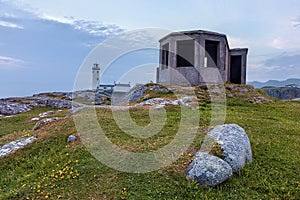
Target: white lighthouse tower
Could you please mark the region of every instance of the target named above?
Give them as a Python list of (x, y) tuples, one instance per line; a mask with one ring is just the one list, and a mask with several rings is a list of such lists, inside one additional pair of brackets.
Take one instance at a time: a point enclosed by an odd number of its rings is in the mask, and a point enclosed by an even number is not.
[(96, 90), (99, 83), (99, 75), (100, 69), (99, 64), (95, 63), (92, 68), (92, 89), (95, 90)]

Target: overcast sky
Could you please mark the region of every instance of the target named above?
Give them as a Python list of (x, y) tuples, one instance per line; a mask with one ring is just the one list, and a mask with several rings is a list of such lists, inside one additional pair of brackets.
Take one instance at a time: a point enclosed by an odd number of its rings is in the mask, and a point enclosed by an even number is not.
[[(202, 29), (223, 33), (227, 35), (231, 48), (238, 47), (249, 47), (247, 81), (266, 81), (270, 79), (283, 80), (289, 78), (300, 78), (300, 1), (296, 0), (276, 1), (272, 0), (253, 0), (249, 1), (231, 0), (187, 0), (183, 1), (177, 0), (109, 0), (105, 1), (99, 0), (54, 0), (50, 1), (32, 0), (0, 0), (0, 97), (31, 95), (38, 92), (53, 91), (71, 91), (78, 71), (82, 63), (89, 54), (100, 42), (127, 31), (145, 28), (152, 28), (167, 29), (173, 31)], [(143, 60), (139, 59), (139, 64), (143, 64)], [(153, 61), (145, 60), (145, 64)], [(142, 80), (149, 81), (150, 77)], [(104, 81), (109, 82), (113, 79)]]

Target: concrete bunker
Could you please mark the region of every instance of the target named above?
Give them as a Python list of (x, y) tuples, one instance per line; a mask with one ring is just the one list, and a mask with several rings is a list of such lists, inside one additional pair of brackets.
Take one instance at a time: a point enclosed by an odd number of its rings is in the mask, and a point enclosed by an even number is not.
[[(208, 31), (196, 30), (192, 31), (174, 32), (169, 34), (161, 39), (160, 40), (160, 65), (157, 69), (157, 83), (180, 85), (184, 86), (189, 85), (193, 86), (208, 83), (217, 83), (230, 82), (240, 84), (246, 84), (246, 66), (248, 49), (246, 48), (230, 49), (229, 46), (226, 35)], [(220, 78), (210, 77), (214, 70), (218, 70), (221, 76)], [(181, 76), (185, 78), (188, 82), (182, 80)], [(182, 74), (179, 77), (178, 74)]]

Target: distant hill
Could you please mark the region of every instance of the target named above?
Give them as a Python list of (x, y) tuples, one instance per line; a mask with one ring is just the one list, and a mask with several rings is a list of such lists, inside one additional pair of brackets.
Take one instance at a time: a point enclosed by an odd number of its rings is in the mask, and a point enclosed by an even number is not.
[(266, 82), (261, 82), (255, 81), (251, 82), (247, 82), (247, 84), (251, 85), (255, 88), (272, 87), (286, 87), (284, 86), (293, 84), (298, 85), (296, 86), (300, 87), (300, 79), (296, 78), (291, 78), (293, 79), (289, 79), (282, 81), (274, 80), (270, 80)]

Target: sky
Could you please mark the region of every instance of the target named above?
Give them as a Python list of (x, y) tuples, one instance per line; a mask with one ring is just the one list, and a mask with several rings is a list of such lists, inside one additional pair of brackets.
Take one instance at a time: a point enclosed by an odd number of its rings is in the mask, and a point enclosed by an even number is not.
[[(300, 1), (296, 0), (276, 1), (272, 0), (253, 0), (249, 1), (231, 0), (187, 0), (183, 1), (175, 0), (112, 0), (108, 1), (96, 0), (54, 0), (50, 1), (30, 0), (0, 0), (0, 97), (21, 96), (28, 96), (35, 93), (51, 91), (72, 91), (75, 82), (81, 67), (96, 46), (125, 32), (151, 28), (161, 29), (173, 31), (192, 30), (208, 30), (226, 34), (231, 48), (240, 47), (245, 47), (249, 48), (247, 71), (247, 81), (284, 80), (290, 78), (300, 78)], [(137, 82), (141, 80), (148, 82), (155, 78), (155, 65), (148, 66), (148, 63), (154, 63), (158, 61), (158, 57), (149, 59), (139, 56), (139, 52), (128, 53), (127, 59), (122, 56), (115, 63), (119, 63), (119, 68), (113, 67), (107, 71), (107, 77), (101, 80), (106, 83), (112, 82), (114, 78), (118, 80), (121, 73), (122, 60), (128, 64), (128, 60), (133, 60), (134, 56), (139, 57), (136, 62), (132, 64), (132, 69), (125, 69), (141, 75), (136, 76)], [(144, 64), (147, 70), (145, 77), (135, 66)], [(103, 58), (100, 57), (98, 61), (100, 65)]]

